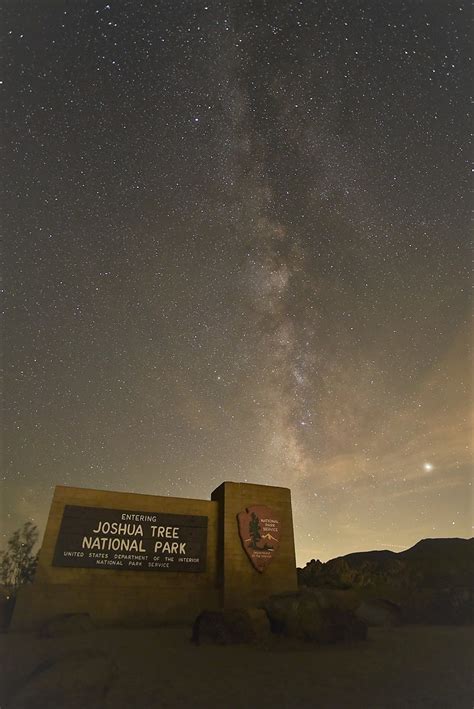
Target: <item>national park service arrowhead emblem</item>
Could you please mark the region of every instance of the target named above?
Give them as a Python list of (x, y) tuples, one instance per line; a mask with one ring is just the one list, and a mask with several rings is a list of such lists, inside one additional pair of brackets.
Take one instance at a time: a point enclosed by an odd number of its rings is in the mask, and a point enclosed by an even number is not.
[(244, 549), (256, 571), (263, 572), (266, 567), (272, 559), (274, 554), (278, 548), (280, 543), (280, 522), (278, 518), (271, 509), (265, 506), (257, 505), (253, 505), (248, 507), (237, 515), (240, 538)]

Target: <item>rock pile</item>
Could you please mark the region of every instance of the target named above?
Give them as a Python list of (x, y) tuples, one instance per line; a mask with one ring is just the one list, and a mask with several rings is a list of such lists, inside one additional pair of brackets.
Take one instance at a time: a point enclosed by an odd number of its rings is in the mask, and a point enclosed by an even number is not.
[(348, 603), (341, 603), (339, 599), (306, 592), (297, 593), (276, 595), (269, 598), (263, 604), (270, 621), (272, 631), (285, 636), (323, 644), (330, 643), (353, 641), (367, 639), (367, 625), (362, 620), (358, 619)]
[(203, 611), (194, 622), (192, 640), (197, 644), (207, 643), (225, 645), (248, 643), (267, 643), (270, 638), (270, 632), (280, 636), (322, 644), (353, 641), (367, 639), (367, 625), (362, 619), (357, 618), (353, 608), (355, 600), (344, 597), (330, 596), (309, 591), (305, 591), (298, 593), (282, 594), (268, 597), (259, 609), (229, 609), (214, 611)]

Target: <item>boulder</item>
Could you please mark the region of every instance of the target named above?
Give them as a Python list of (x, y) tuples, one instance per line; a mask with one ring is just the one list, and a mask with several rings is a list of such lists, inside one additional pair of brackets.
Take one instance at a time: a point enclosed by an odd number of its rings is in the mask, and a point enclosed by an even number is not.
[(264, 609), (225, 609), (214, 611), (204, 610), (196, 619), (193, 626), (192, 641), (197, 644), (211, 644), (226, 645), (261, 642), (267, 640), (270, 634), (270, 624)]
[(42, 663), (26, 679), (22, 681), (22, 685), (12, 697), (8, 705), (9, 709), (56, 709), (63, 707), (69, 709), (102, 709), (105, 695), (112, 682), (115, 669), (111, 658), (103, 653), (88, 650), (73, 653), (57, 660), (52, 659)]
[(361, 602), (355, 613), (357, 618), (372, 627), (389, 626), (396, 626), (401, 624), (401, 607), (390, 601), (382, 599), (368, 599)]
[(322, 643), (353, 642), (367, 639), (367, 624), (362, 620), (357, 618), (354, 612), (349, 610), (343, 610), (336, 608), (330, 608), (322, 610), (323, 618), (323, 625), (321, 631), (313, 638), (307, 639)]
[(273, 632), (294, 638), (298, 638), (317, 643), (332, 643), (365, 639), (367, 635), (367, 626), (364, 622), (357, 618), (352, 610), (339, 608), (330, 604), (328, 598), (314, 593), (297, 592), (299, 593), (282, 594), (269, 597), (263, 604), (269, 618), (271, 626)]
[(40, 637), (61, 637), (89, 632), (95, 630), (95, 626), (88, 613), (71, 613), (69, 614), (63, 614), (56, 616), (44, 624), (40, 630)]
[[(302, 612), (300, 600), (303, 594), (299, 593), (290, 593), (286, 594), (280, 594), (271, 596), (264, 601), (262, 605), (269, 619), (272, 633), (289, 635), (293, 636), (297, 634), (298, 626), (298, 614)], [(313, 614), (315, 621), (319, 616), (320, 604), (315, 596), (309, 608), (313, 607)]]
[(333, 608), (345, 611), (347, 610), (354, 611), (356, 610), (360, 603), (360, 599), (355, 591), (351, 590), (334, 589), (326, 587), (324, 588), (313, 588), (309, 587), (301, 590), (302, 593), (313, 595), (318, 599), (321, 608)]

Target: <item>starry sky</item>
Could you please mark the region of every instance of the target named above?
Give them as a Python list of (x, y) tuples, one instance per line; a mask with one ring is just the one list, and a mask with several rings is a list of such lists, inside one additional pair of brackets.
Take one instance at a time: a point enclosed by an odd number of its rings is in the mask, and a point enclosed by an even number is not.
[(291, 487), (298, 563), (374, 548), (405, 549), (424, 537), (471, 536), (472, 489), (469, 258), (469, 3), (446, 0), (158, 0), (69, 0), (8, 0), (2, 8), (3, 214), (6, 241), (4, 355), (5, 380), (2, 538), (30, 518), (43, 530), (55, 484), (205, 499), (224, 479)]

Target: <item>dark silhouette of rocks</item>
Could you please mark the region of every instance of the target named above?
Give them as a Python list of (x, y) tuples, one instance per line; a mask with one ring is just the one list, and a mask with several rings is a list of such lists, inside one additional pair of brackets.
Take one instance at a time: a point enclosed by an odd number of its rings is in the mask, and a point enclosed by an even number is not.
[(356, 610), (356, 617), (364, 622), (369, 626), (374, 627), (378, 627), (397, 626), (401, 624), (402, 616), (400, 606), (390, 601), (382, 599), (367, 599), (361, 601)]
[(272, 632), (289, 637), (322, 644), (363, 640), (367, 638), (367, 626), (364, 622), (357, 618), (353, 610), (342, 607), (340, 601), (335, 598), (333, 603), (315, 593), (301, 591), (297, 593), (275, 595), (268, 598), (263, 605), (270, 620)]
[(372, 602), (371, 609), (366, 603), (363, 612), (374, 621), (378, 614), (382, 618), (381, 604), (376, 608), (373, 603), (375, 599), (401, 607), (399, 621), (444, 624), (468, 624), (473, 622), (474, 539), (424, 539), (408, 550), (398, 553), (387, 550), (352, 553), (323, 563), (318, 560), (311, 560), (304, 569), (298, 569), (298, 579), (301, 586), (325, 589), (351, 590), (356, 593), (361, 601)]
[(270, 633), (270, 624), (264, 609), (240, 609), (225, 609), (214, 611), (205, 610), (199, 614), (194, 623), (192, 634), (192, 642), (198, 645), (203, 644), (232, 645), (237, 644), (259, 643), (267, 641)]
[(363, 640), (367, 638), (367, 624), (355, 615), (355, 611), (358, 601), (355, 596), (352, 600), (349, 594), (344, 594), (322, 591), (318, 589), (305, 589), (300, 592), (279, 594), (270, 596), (261, 604), (261, 608), (243, 608), (201, 612), (194, 622), (191, 641), (198, 645), (205, 644), (230, 645), (243, 644), (270, 644), (277, 636), (322, 644)]

